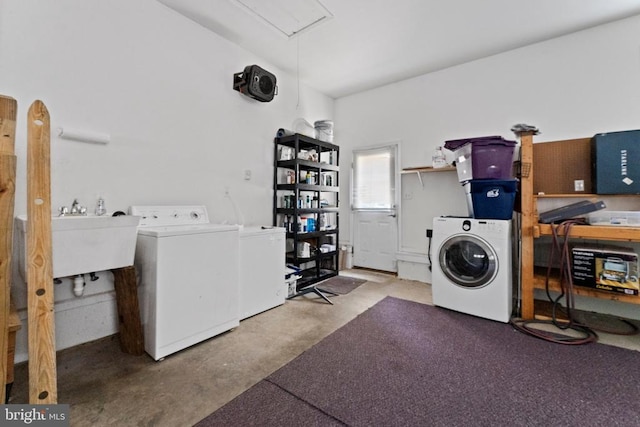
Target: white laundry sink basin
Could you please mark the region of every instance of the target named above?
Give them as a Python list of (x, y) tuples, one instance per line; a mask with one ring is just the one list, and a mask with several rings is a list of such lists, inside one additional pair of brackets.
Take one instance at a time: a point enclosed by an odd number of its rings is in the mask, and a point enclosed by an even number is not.
[[(52, 218), (52, 239), (53, 277), (58, 278), (118, 268), (133, 265), (137, 235), (137, 228), (140, 218), (136, 216), (125, 215), (121, 216), (90, 216), (65, 216)], [(25, 282), (27, 275), (27, 250), (26, 246), (27, 220), (26, 215), (16, 216), (20, 271)]]

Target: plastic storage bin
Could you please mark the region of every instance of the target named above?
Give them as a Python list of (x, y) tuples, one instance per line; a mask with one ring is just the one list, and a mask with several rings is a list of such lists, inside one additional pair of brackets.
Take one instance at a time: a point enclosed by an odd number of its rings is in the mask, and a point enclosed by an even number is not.
[(472, 180), (465, 184), (471, 194), (473, 217), (479, 219), (502, 219), (507, 220), (512, 218), (517, 186), (517, 180), (513, 179), (511, 180)]
[(592, 225), (615, 226), (625, 226), (640, 227), (640, 211), (608, 211), (605, 210), (592, 213), (587, 216), (587, 222)]
[(624, 131), (596, 134), (592, 139), (592, 174), (595, 194), (640, 194), (640, 130)]
[(499, 136), (488, 136), (486, 137), (480, 137), (446, 141), (444, 146), (449, 150), (454, 152), (458, 177), (460, 182), (465, 182), (474, 179), (482, 179), (505, 180), (513, 177), (513, 161), (516, 142), (507, 140)]
[(316, 136), (320, 141), (329, 142), (333, 142), (333, 121), (329, 120), (322, 120), (314, 122), (314, 127), (316, 131)]

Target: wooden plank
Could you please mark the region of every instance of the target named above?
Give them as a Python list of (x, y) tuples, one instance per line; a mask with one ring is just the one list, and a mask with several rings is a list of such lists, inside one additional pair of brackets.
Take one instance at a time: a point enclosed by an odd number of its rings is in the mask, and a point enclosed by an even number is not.
[[(626, 241), (631, 242), (640, 240), (640, 227), (610, 226), (576, 225), (571, 228), (569, 236), (573, 238), (619, 241)], [(548, 224), (539, 224), (540, 235), (545, 235), (549, 236), (553, 234), (552, 225)], [(558, 227), (558, 235), (563, 235), (562, 229)]]
[(0, 95), (0, 154), (15, 155), (15, 135), (17, 108), (17, 101), (13, 98)]
[(57, 403), (57, 383), (55, 339), (53, 275), (51, 234), (50, 165), (50, 122), (48, 110), (42, 101), (36, 100), (29, 108), (27, 122), (27, 211), (28, 218), (27, 233), (27, 267), (28, 313), (29, 377), (29, 403), (34, 404), (42, 404)]
[[(14, 150), (17, 108), (17, 103), (15, 99), (0, 95), (0, 378), (7, 378), (8, 374), (9, 332), (11, 273), (11, 266), (13, 235), (13, 223), (15, 195), (16, 158)], [(0, 403), (5, 402), (6, 396), (5, 387), (0, 387)]]
[(116, 293), (117, 308), (119, 321), (119, 334), (121, 350), (126, 353), (136, 355), (140, 355), (144, 353), (144, 341), (141, 322), (137, 290), (137, 284), (135, 268), (131, 266), (111, 270), (114, 276), (114, 285)]
[(521, 178), (521, 272), (521, 293), (522, 297), (521, 306), (521, 317), (524, 319), (534, 319), (534, 270), (533, 266), (534, 254), (534, 226), (537, 225), (535, 202), (533, 195), (533, 167), (531, 166), (533, 161), (533, 132), (521, 133), (521, 162), (523, 171), (528, 170), (528, 174), (524, 174)]

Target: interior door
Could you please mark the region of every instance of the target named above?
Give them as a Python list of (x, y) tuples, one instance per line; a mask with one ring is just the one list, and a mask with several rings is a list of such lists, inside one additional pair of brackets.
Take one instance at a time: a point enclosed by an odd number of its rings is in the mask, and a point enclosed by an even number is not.
[(398, 180), (397, 154), (398, 148), (396, 144), (386, 146), (353, 151), (352, 178), (352, 192), (353, 256), (353, 266), (362, 267), (397, 273), (398, 224), (396, 184)]

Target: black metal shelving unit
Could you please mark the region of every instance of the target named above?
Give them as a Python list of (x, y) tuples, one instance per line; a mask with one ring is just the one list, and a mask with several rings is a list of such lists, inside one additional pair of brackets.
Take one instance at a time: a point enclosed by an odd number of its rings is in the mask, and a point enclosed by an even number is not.
[[(331, 277), (338, 275), (339, 209), (339, 149), (337, 145), (299, 134), (275, 138), (274, 150), (273, 211), (273, 225), (286, 228), (287, 246), (286, 259), (288, 263), (301, 269), (302, 278), (297, 281), (296, 292), (291, 298), (311, 292), (315, 293), (331, 304), (326, 295), (334, 293), (318, 288), (316, 284)], [(307, 254), (304, 250), (305, 246), (310, 248)]]

